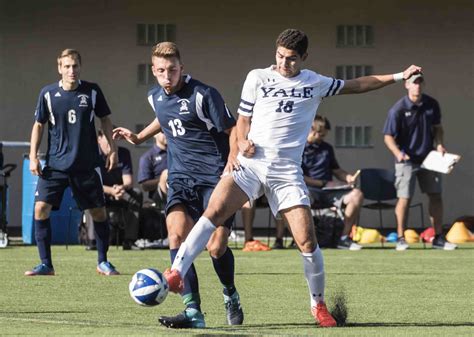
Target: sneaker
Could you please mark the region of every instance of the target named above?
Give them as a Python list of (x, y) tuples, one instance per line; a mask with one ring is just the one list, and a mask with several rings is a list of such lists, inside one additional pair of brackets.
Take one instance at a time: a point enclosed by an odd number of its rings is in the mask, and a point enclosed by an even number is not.
[(181, 276), (177, 270), (166, 269), (163, 274), (163, 275), (167, 281), (169, 287), (169, 291), (176, 293), (180, 293), (183, 292), (184, 288), (184, 282)]
[(175, 316), (165, 317), (167, 316), (162, 316), (158, 318), (159, 323), (169, 328), (179, 329), (200, 328), (205, 328), (204, 316), (201, 312), (196, 309), (192, 308), (186, 308), (183, 312)]
[(361, 250), (363, 247), (360, 245), (354, 242), (353, 241), (352, 239), (347, 236), (345, 239), (339, 239), (337, 246), (338, 249), (342, 249), (346, 250), (355, 251)]
[(283, 240), (281, 239), (276, 239), (273, 245), (272, 244), (272, 249), (285, 249), (284, 245), (283, 244)]
[(337, 326), (337, 324), (335, 320), (329, 312), (324, 302), (320, 302), (314, 307), (312, 307), (311, 312), (316, 321), (317, 322), (318, 322), (320, 327), (333, 327)]
[(50, 267), (45, 264), (40, 264), (36, 266), (31, 270), (24, 273), (25, 276), (54, 276), (55, 274), (54, 268)]
[(120, 274), (111, 263), (107, 261), (103, 261), (97, 266), (96, 270), (98, 274), (107, 276), (120, 275)]
[(457, 247), (457, 245), (449, 242), (446, 240), (444, 236), (440, 235), (438, 236), (436, 236), (432, 243), (432, 248), (434, 249), (449, 250), (447, 251), (455, 250)]
[(272, 249), (267, 245), (258, 240), (253, 240), (255, 241), (247, 241), (245, 244), (243, 249), (241, 250), (244, 252), (248, 252), (265, 251), (269, 251)]
[(224, 304), (226, 309), (226, 313), (227, 321), (228, 325), (242, 325), (244, 319), (244, 315), (243, 311), (241, 307), (239, 294), (236, 290), (233, 295), (230, 296), (224, 295)]
[(397, 241), (396, 247), (396, 251), (404, 251), (408, 249), (409, 247), (409, 246), (406, 242), (404, 238), (405, 237), (400, 237)]

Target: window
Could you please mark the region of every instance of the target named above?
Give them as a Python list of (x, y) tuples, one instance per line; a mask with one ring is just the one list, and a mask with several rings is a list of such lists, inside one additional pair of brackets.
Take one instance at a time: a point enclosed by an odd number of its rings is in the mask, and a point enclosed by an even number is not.
[(160, 42), (167, 41), (176, 42), (176, 26), (173, 24), (137, 24), (137, 44), (140, 45), (147, 46), (154, 45)]
[(374, 36), (373, 27), (368, 25), (337, 25), (337, 47), (373, 47), (374, 43)]
[(373, 67), (369, 65), (340, 65), (336, 66), (336, 78), (340, 79), (344, 79), (346, 80), (356, 78), (358, 77), (372, 75), (373, 73)]
[(139, 64), (137, 68), (137, 83), (140, 85), (151, 85), (155, 84), (156, 81), (151, 69), (152, 64)]
[(336, 126), (335, 131), (335, 143), (336, 147), (348, 147), (365, 148), (373, 146), (372, 141), (372, 126)]

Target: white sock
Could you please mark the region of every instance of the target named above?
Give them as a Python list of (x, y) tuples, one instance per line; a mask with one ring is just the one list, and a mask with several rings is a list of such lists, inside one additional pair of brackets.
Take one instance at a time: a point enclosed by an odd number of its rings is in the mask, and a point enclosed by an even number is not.
[(216, 227), (206, 217), (201, 217), (191, 230), (186, 239), (181, 245), (178, 251), (171, 268), (178, 271), (182, 277), (185, 275), (195, 259), (204, 249)]
[(315, 250), (311, 253), (302, 253), (305, 277), (307, 281), (310, 294), (311, 307), (317, 306), (315, 305), (320, 302), (324, 302), (325, 278), (323, 256), (321, 251), (318, 245)]

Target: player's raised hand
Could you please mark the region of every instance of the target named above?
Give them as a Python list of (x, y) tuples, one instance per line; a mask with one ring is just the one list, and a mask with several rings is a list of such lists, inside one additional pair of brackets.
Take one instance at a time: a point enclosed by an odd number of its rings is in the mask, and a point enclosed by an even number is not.
[(254, 143), (250, 140), (246, 139), (238, 142), (239, 151), (244, 157), (248, 157), (248, 158), (252, 157), (255, 153), (255, 147)]
[(418, 66), (414, 65), (412, 65), (407, 68), (407, 69), (403, 71), (403, 78), (404, 80), (408, 80), (411, 76), (422, 73), (422, 68)]
[(132, 144), (137, 144), (138, 139), (136, 134), (130, 131), (129, 129), (121, 127), (118, 127), (114, 129), (112, 135), (114, 140), (123, 139), (127, 141)]

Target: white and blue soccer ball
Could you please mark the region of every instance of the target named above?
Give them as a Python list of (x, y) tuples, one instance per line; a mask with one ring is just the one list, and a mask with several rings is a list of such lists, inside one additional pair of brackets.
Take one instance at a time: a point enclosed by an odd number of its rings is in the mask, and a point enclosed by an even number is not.
[(168, 295), (169, 289), (167, 281), (162, 274), (162, 273), (155, 269), (148, 268), (140, 270), (134, 274), (129, 285), (129, 292), (133, 300), (140, 305), (147, 306), (154, 306), (158, 305), (164, 301)]

